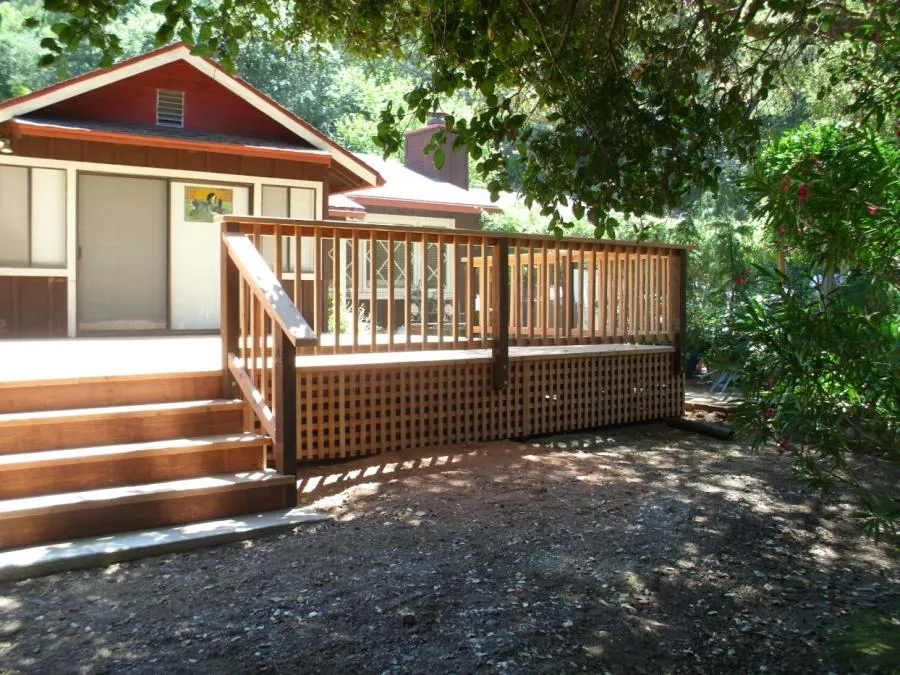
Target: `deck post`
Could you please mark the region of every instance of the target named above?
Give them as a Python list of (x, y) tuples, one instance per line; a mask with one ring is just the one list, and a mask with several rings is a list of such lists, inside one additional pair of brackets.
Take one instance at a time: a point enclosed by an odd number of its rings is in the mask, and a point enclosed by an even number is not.
[[(273, 385), (276, 434), (273, 441), (277, 473), (289, 476), (296, 476), (297, 458), (297, 391), (296, 348), (289, 337), (282, 331), (276, 331), (274, 342), (274, 360)], [(289, 506), (296, 506), (296, 488), (289, 495)]]
[(502, 237), (495, 240), (492, 263), (493, 307), (492, 380), (494, 391), (501, 391), (507, 388), (508, 381), (509, 357), (509, 328), (510, 306), (509, 279), (509, 241), (507, 237)]
[(670, 297), (670, 338), (674, 347), (673, 362), (673, 371), (676, 375), (683, 370), (682, 360), (683, 356), (686, 316), (686, 294), (687, 250), (680, 250), (672, 252), (670, 271), (669, 289)]
[[(220, 325), (222, 349), (222, 396), (234, 398), (239, 396), (238, 388), (229, 369), (229, 353), (239, 354), (240, 318), (240, 277), (238, 269), (230, 260), (223, 238), (220, 242), (221, 258), (220, 277), (221, 287), (220, 310)], [(221, 228), (222, 236), (226, 233), (239, 231), (239, 223), (224, 222)]]

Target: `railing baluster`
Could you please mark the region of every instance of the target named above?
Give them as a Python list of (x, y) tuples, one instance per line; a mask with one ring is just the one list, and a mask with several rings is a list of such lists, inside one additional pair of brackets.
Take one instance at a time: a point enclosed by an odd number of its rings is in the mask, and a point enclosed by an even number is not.
[(302, 262), (301, 247), (302, 236), (298, 232), (293, 237), (294, 246), (293, 267), (294, 274), (293, 293), (293, 300), (296, 307), (303, 313), (302, 283), (301, 260)]
[(282, 247), (283, 242), (282, 225), (280, 224), (275, 224), (274, 229), (274, 273), (280, 284), (284, 284), (283, 276), (284, 272), (283, 268)]
[(609, 313), (608, 283), (609, 269), (609, 253), (608, 249), (604, 244), (603, 249), (603, 253), (600, 264), (599, 279), (600, 283), (598, 308), (599, 312), (599, 325), (603, 342), (605, 342), (608, 335), (608, 330), (607, 326)]
[(590, 259), (590, 285), (588, 291), (589, 317), (589, 323), (590, 337), (592, 342), (596, 339), (597, 319), (597, 285), (598, 281), (597, 274), (597, 252), (595, 247), (591, 244), (589, 257)]
[(356, 351), (359, 344), (359, 298), (358, 294), (359, 288), (359, 251), (360, 247), (358, 230), (354, 230), (351, 239), (351, 313), (353, 324), (351, 333), (353, 350)]
[(646, 290), (643, 272), (642, 255), (639, 248), (635, 257), (635, 273), (636, 277), (635, 290), (635, 295), (636, 299), (634, 308), (635, 312), (634, 330), (635, 336), (635, 343), (637, 339), (644, 331), (643, 322), (643, 312), (644, 294)]
[(473, 343), (473, 327), (475, 322), (474, 287), (474, 260), (473, 241), (470, 236), (466, 241), (466, 314), (467, 318), (466, 323), (466, 333), (467, 347), (472, 349)]
[(662, 275), (664, 291), (663, 298), (664, 298), (663, 305), (663, 331), (665, 332), (667, 341), (671, 341), (673, 338), (671, 326), (671, 313), (670, 286), (669, 282), (671, 261), (672, 260), (671, 251), (664, 260), (663, 265)]
[(528, 285), (528, 295), (527, 316), (529, 344), (533, 344), (535, 338), (536, 300), (535, 295), (537, 291), (537, 278), (535, 265), (534, 248), (534, 243), (528, 240), (528, 261), (527, 265)]
[(620, 305), (619, 300), (620, 257), (618, 250), (611, 253), (609, 276), (611, 282), (610, 295), (608, 303), (608, 307), (611, 312), (610, 331), (610, 336), (613, 342), (617, 342), (620, 333), (619, 324), (621, 319), (619, 309)]
[(314, 232), (313, 241), (313, 329), (319, 340), (315, 349), (315, 353), (319, 353), (322, 335), (325, 331), (324, 329), (326, 308), (323, 290), (324, 286), (322, 277), (324, 276), (322, 256), (322, 233), (321, 229), (317, 227)]
[(427, 329), (428, 325), (427, 307), (428, 305), (428, 276), (427, 253), (427, 243), (426, 236), (423, 232), (422, 237), (421, 262), (421, 288), (419, 313), (420, 317), (421, 337), (421, 349), (427, 349), (428, 333)]
[(377, 281), (377, 244), (376, 233), (373, 229), (370, 233), (369, 243), (370, 299), (369, 317), (370, 337), (370, 348), (372, 352), (376, 351), (377, 345), (377, 298), (378, 294)]
[(641, 296), (640, 249), (636, 247), (634, 258), (633, 269), (632, 306), (632, 313), (634, 317), (632, 324), (632, 328), (633, 336), (631, 342), (637, 344), (640, 332), (640, 316)]
[(404, 323), (404, 332), (406, 348), (410, 350), (411, 338), (411, 281), (411, 247), (410, 234), (407, 230), (404, 234), (404, 310), (405, 314)]
[(395, 263), (394, 254), (394, 236), (392, 232), (388, 232), (387, 249), (387, 263), (388, 267), (387, 282), (387, 329), (388, 349), (392, 351), (394, 344), (395, 317), (394, 314), (395, 292), (394, 290), (395, 280), (394, 267)]
[(547, 242), (543, 240), (541, 250), (541, 292), (539, 296), (540, 302), (541, 324), (541, 343), (545, 345), (548, 334), (548, 320), (550, 291), (548, 249)]
[(570, 246), (564, 261), (560, 260), (561, 269), (563, 274), (563, 282), (561, 285), (562, 297), (560, 301), (563, 305), (562, 310), (564, 330), (560, 337), (562, 339), (568, 339), (572, 334), (572, 316), (574, 296), (572, 289), (573, 278), (572, 269), (573, 262), (571, 256), (575, 253)]
[(332, 283), (333, 287), (333, 320), (334, 328), (333, 332), (334, 342), (334, 353), (340, 353), (341, 333), (342, 328), (341, 323), (341, 292), (340, 288), (344, 270), (341, 259), (342, 242), (338, 228), (333, 228), (333, 275)]
[(490, 315), (490, 299), (488, 296), (488, 281), (490, 274), (490, 263), (487, 255), (488, 243), (487, 237), (481, 237), (481, 260), (479, 285), (480, 289), (479, 316), (479, 322), (481, 333), (482, 345), (488, 340)]
[(444, 345), (444, 314), (443, 310), (444, 304), (444, 283), (443, 236), (438, 235), (437, 242), (437, 260), (436, 264), (437, 268), (437, 287), (436, 291), (437, 297), (437, 326), (438, 344), (437, 346), (440, 350)]
[(577, 309), (576, 323), (578, 330), (579, 341), (584, 343), (585, 324), (586, 316), (584, 312), (587, 295), (584, 283), (585, 274), (586, 252), (584, 243), (577, 244), (578, 258), (578, 278)]
[(458, 271), (459, 263), (457, 239), (454, 235), (451, 239), (450, 248), (448, 252), (450, 259), (450, 267), (452, 274), (452, 317), (451, 315), (452, 345), (453, 349), (459, 348), (459, 305), (458, 298), (460, 290), (459, 285), (459, 276)]

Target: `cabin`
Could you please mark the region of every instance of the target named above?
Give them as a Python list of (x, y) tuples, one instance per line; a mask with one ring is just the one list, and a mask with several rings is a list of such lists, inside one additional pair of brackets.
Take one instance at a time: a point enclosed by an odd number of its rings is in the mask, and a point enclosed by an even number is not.
[(409, 449), (437, 448), (679, 416), (683, 406), (682, 343), (686, 250), (681, 246), (489, 232), (478, 228), (478, 213), (495, 208), (467, 191), (467, 161), (429, 169), (420, 151), (440, 122), (409, 133), (405, 165), (349, 152), (236, 77), (177, 44), (0, 104), (0, 336), (0, 463), (0, 549), (288, 508), (297, 503), (297, 472), (304, 465)]

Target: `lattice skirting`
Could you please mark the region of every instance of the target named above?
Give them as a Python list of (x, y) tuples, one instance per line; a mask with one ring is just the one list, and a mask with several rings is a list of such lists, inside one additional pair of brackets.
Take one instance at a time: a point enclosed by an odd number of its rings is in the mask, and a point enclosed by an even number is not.
[(672, 352), (617, 354), (510, 360), (508, 388), (496, 393), (491, 387), (491, 364), (489, 360), (394, 365), (386, 363), (377, 367), (298, 371), (298, 460), (332, 459), (376, 454), (382, 452), (564, 432), (628, 422), (658, 419), (682, 414), (684, 397), (683, 376), (674, 372)]

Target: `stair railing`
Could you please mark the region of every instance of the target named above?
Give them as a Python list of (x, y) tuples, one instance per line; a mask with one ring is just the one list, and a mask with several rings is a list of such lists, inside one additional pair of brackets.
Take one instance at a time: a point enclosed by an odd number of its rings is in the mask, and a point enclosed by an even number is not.
[(265, 432), (271, 437), (277, 471), (283, 475), (295, 475), (297, 456), (297, 391), (296, 356), (298, 347), (318, 344), (318, 339), (249, 237), (237, 231), (235, 223), (223, 222), (221, 254), (221, 323), (224, 394), (234, 396), (241, 395)]

